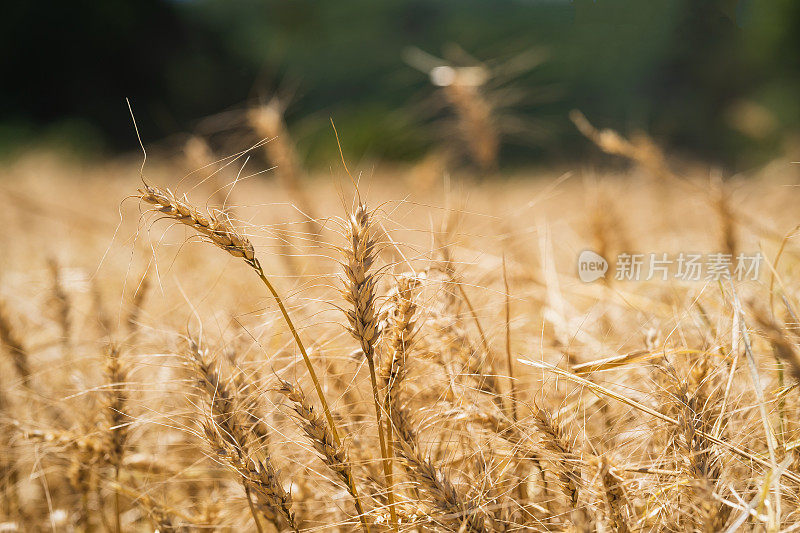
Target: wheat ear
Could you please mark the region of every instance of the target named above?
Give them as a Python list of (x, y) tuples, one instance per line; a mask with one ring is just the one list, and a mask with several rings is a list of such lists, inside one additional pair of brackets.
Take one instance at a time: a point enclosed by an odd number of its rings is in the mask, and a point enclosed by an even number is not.
[(128, 343), (135, 344), (138, 333), (140, 329), (140, 320), (146, 299), (150, 289), (150, 277), (147, 271), (145, 272), (133, 296), (129, 312), (126, 320), (129, 336)]
[(189, 350), (193, 360), (195, 372), (198, 377), (198, 386), (203, 391), (211, 411), (210, 421), (203, 424), (204, 435), (215, 453), (234, 471), (239, 474), (257, 529), (261, 532), (261, 526), (250, 496), (255, 495), (260, 508), (266, 511), (265, 515), (279, 528), (285, 523), (294, 531), (298, 531), (290, 494), (285, 491), (281, 482), (279, 473), (274, 467), (268, 455), (262, 460), (255, 458), (250, 452), (249, 441), (254, 433), (249, 415), (237, 408), (237, 401), (235, 393), (221, 377), (213, 362), (209, 360), (207, 353), (196, 341), (191, 340)]
[(293, 403), (293, 407), (301, 422), (301, 428), (309, 439), (325, 464), (339, 477), (354, 500), (354, 504), (363, 528), (368, 533), (369, 527), (366, 521), (365, 512), (358, 493), (347, 450), (342, 444), (336, 442), (329, 428), (316, 413), (303, 392), (300, 388), (287, 381), (279, 379), (279, 386), (276, 390)]
[(294, 146), (285, 124), (283, 114), (283, 106), (277, 98), (273, 98), (269, 103), (254, 109), (248, 113), (249, 122), (258, 135), (269, 140), (263, 144), (268, 160), (274, 165), (276, 174), (292, 200), (305, 217), (305, 225), (312, 239), (319, 242), (322, 227), (314, 216), (311, 202), (302, 184), (302, 169)]
[[(701, 504), (701, 520), (705, 531), (709, 532), (722, 530), (730, 515), (731, 508), (725, 505), (715, 504), (712, 499), (713, 489), (721, 474), (719, 454), (713, 444), (706, 436), (710, 433), (712, 424), (705, 407), (708, 400), (699, 387), (691, 391), (685, 380), (681, 379), (674, 367), (666, 359), (658, 366), (669, 378), (673, 390), (672, 394), (677, 404), (680, 435), (679, 443), (685, 448), (686, 464), (687, 473), (695, 480), (693, 490)], [(691, 381), (698, 383), (702, 381), (693, 376)]]
[(8, 316), (4, 303), (0, 300), (0, 340), (6, 347), (12, 359), (12, 361), (17, 372), (22, 379), (24, 385), (28, 385), (30, 381), (31, 373), (28, 353), (15, 331)]
[(71, 322), (71, 302), (68, 294), (64, 286), (60, 265), (55, 258), (48, 259), (48, 267), (50, 271), (52, 282), (53, 300), (56, 307), (59, 322), (62, 332), (62, 345), (67, 348), (70, 342)]
[[(13, 424), (2, 420), (0, 424), (0, 450), (4, 451), (0, 457), (0, 503), (0, 512), (2, 516), (11, 517), (18, 513), (20, 506), (20, 501), (17, 484), (19, 479), (16, 456), (11, 444), (11, 439)], [(4, 391), (0, 389), (0, 415), (4, 418), (9, 412), (9, 405), (4, 395)]]
[(448, 69), (452, 76), (447, 78), (431, 76), (434, 83), (441, 86), (445, 97), (456, 112), (462, 135), (466, 141), (471, 156), (484, 172), (490, 170), (496, 165), (500, 145), (499, 138), (492, 116), (492, 107), (481, 91), (481, 86), (485, 80), (486, 74), (483, 68), (455, 68), (447, 66), (442, 68)]
[(386, 483), (391, 525), (394, 530), (398, 532), (398, 526), (393, 486), (392, 466), (383, 429), (381, 403), (375, 368), (375, 348), (381, 333), (379, 325), (379, 311), (376, 305), (376, 275), (370, 272), (375, 262), (377, 244), (372, 235), (370, 213), (365, 205), (360, 202), (348, 221), (348, 234), (349, 246), (343, 249), (345, 260), (343, 264), (345, 276), (343, 294), (351, 308), (346, 311), (351, 335), (360, 343), (361, 350), (368, 364), (371, 381), (383, 470)]
[(542, 444), (544, 449), (552, 453), (556, 459), (551, 463), (555, 466), (559, 483), (571, 509), (570, 518), (576, 528), (586, 527), (587, 517), (585, 512), (580, 505), (580, 491), (582, 483), (581, 471), (575, 460), (576, 458), (562, 425), (546, 409), (538, 408), (534, 418), (535, 425), (542, 435)]
[(600, 481), (603, 491), (603, 499), (606, 506), (610, 522), (613, 530), (622, 533), (628, 533), (630, 529), (624, 515), (624, 510), (628, 505), (628, 499), (623, 486), (623, 480), (605, 457), (599, 457), (597, 460), (597, 465), (599, 472)]
[(390, 397), (400, 385), (404, 378), (407, 370), (406, 361), (416, 330), (415, 316), (417, 311), (417, 307), (414, 301), (414, 290), (419, 284), (418, 279), (407, 276), (398, 277), (396, 290), (392, 297), (392, 309), (388, 334), (387, 351), (380, 372), (380, 377), (386, 390), (385, 405), (387, 409)]
[[(105, 392), (105, 398), (106, 402), (105, 411), (108, 425), (106, 439), (106, 450), (107, 460), (114, 470), (114, 478), (115, 482), (119, 481), (126, 444), (128, 437), (128, 417), (124, 412), (126, 408), (127, 398), (125, 387), (127, 379), (127, 372), (120, 358), (120, 353), (117, 346), (111, 345), (108, 349), (106, 356), (106, 365), (105, 370), (107, 382), (107, 388)], [(114, 496), (115, 525), (117, 533), (122, 531), (121, 522), (120, 493), (115, 489)]]
[(390, 412), (392, 403), (392, 397), (396, 395), (405, 377), (407, 371), (406, 362), (415, 331), (415, 316), (417, 308), (413, 300), (414, 290), (419, 284), (418, 279), (407, 276), (400, 276), (397, 281), (397, 286), (392, 298), (392, 309), (389, 329), (387, 347), (379, 373), (384, 391), (383, 408), (387, 415), (385, 426), (387, 455), (390, 459), (394, 458), (394, 450), (392, 425)]
[(789, 371), (796, 380), (800, 380), (800, 355), (795, 345), (778, 322), (772, 319), (764, 312), (756, 310), (754, 316), (761, 327), (765, 336), (772, 346), (774, 354), (779, 363), (783, 362), (789, 365)]
[(217, 246), (234, 256), (242, 258), (256, 273), (272, 295), (300, 351), (322, 406), (336, 445), (341, 444), (338, 432), (320, 383), (307, 352), (280, 296), (265, 274), (260, 262), (256, 257), (253, 245), (247, 237), (236, 230), (226, 215), (219, 211), (203, 214), (184, 200), (180, 200), (168, 190), (164, 190), (146, 184), (139, 192), (139, 196), (142, 200), (155, 206), (157, 210), (177, 221), (193, 228)]
[(422, 489), (427, 493), (435, 509), (440, 512), (449, 520), (458, 522), (458, 531), (469, 531), (479, 533), (488, 532), (483, 519), (474, 505), (464, 500), (456, 490), (448, 476), (434, 465), (420, 450), (418, 436), (411, 426), (406, 408), (400, 403), (399, 398), (393, 397), (390, 414), (396, 438), (398, 452), (403, 461), (416, 476)]

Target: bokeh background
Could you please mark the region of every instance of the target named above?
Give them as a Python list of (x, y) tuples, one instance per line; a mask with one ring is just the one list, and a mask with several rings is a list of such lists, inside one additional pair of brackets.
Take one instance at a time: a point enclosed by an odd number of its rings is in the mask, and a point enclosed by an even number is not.
[(224, 0), (121, 0), (57, 2), (50, 1), (7, 3), (0, 18), (0, 153), (5, 158), (32, 146), (60, 147), (84, 157), (100, 157), (139, 149), (124, 98), (130, 98), (145, 142), (169, 144), (189, 132), (234, 143), (242, 110), (278, 94), (286, 104), (286, 121), (307, 166), (327, 165), (334, 154), (329, 118), (334, 117), (348, 157), (404, 161), (421, 158), (448, 135), (436, 126), (447, 113), (435, 101), (435, 87), (412, 59), (425, 52), (458, 64), (483, 63), (504, 76), (494, 92), (508, 120), (499, 161), (508, 166), (572, 161), (597, 153), (568, 120), (569, 110), (578, 108), (597, 125), (627, 132), (643, 130), (668, 150), (740, 172), (800, 147), (800, 4), (795, 0), (750, 1), (746, 0), (528, 0), (524, 1), (430, 0), (344, 0), (340, 2)]

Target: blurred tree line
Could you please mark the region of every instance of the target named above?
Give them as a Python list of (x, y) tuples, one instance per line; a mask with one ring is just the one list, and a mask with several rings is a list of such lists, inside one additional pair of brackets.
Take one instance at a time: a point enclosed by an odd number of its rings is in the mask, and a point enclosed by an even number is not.
[(503, 149), (503, 161), (523, 163), (571, 160), (592, 150), (566, 118), (570, 109), (580, 108), (596, 125), (625, 131), (644, 130), (668, 148), (735, 168), (757, 164), (785, 149), (800, 125), (800, 3), (795, 0), (647, 0), (495, 0), (344, 0), (337, 2), (257, 0), (120, 0), (57, 2), (8, 2), (0, 19), (0, 66), (4, 81), (0, 87), (0, 151), (36, 141), (67, 142), (97, 154), (137, 148), (124, 98), (130, 96), (142, 134), (151, 141), (196, 130), (200, 119), (265, 100), (277, 90), (288, 100), (287, 121), (307, 157), (322, 160), (334, 150), (328, 118), (333, 115), (351, 157), (372, 156), (411, 160), (435, 144), (429, 100), (435, 91), (427, 76), (402, 60), (410, 46), (439, 56), (455, 44), (468, 55), (500, 65), (530, 50), (540, 50), (546, 60), (515, 77), (506, 87), (521, 98), (510, 99), (506, 112), (533, 133), (510, 139)]

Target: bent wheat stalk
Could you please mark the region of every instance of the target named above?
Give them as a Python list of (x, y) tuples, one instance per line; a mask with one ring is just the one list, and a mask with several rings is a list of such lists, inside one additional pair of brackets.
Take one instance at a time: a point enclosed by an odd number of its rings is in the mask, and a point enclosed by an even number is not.
[(335, 423), (318, 378), (305, 348), (280, 296), (266, 276), (262, 267), (255, 255), (254, 247), (247, 237), (234, 228), (228, 216), (221, 211), (213, 210), (204, 214), (184, 200), (179, 199), (169, 190), (145, 184), (137, 196), (145, 202), (154, 205), (158, 211), (173, 219), (194, 229), (214, 244), (236, 257), (242, 258), (256, 273), (272, 295), (296, 343), (311, 377), (335, 441), (338, 446), (341, 442)]

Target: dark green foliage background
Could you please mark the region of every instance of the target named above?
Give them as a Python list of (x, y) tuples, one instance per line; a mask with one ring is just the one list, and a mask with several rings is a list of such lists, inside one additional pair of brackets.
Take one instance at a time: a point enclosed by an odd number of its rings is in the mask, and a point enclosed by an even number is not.
[[(794, 0), (575, 0), (480, 1), (472, 0), (344, 0), (336, 2), (228, 0), (120, 0), (57, 2), (8, 2), (0, 19), (0, 150), (6, 151), (34, 142), (61, 142), (97, 154), (137, 148), (124, 98), (131, 97), (144, 138), (153, 141), (196, 129), (202, 117), (244, 107), (278, 90), (292, 98), (287, 119), (309, 161), (324, 161), (333, 151), (328, 118), (335, 117), (350, 157), (376, 156), (394, 159), (414, 159), (441, 139), (432, 134), (430, 109), (433, 91), (426, 77), (403, 62), (403, 51), (412, 46), (439, 55), (453, 42), (478, 59), (505, 61), (530, 48), (545, 50), (549, 60), (513, 82), (513, 88), (527, 97), (510, 112), (546, 134), (510, 142), (502, 152), (505, 163), (538, 163), (568, 160), (591, 150), (565, 118), (571, 108), (581, 108), (594, 123), (628, 132), (642, 128), (671, 149), (739, 169), (759, 164), (778, 152), (800, 123), (800, 4)], [(727, 117), (734, 104), (743, 100), (759, 104), (773, 115), (774, 127), (760, 138), (748, 137), (732, 128)]]

